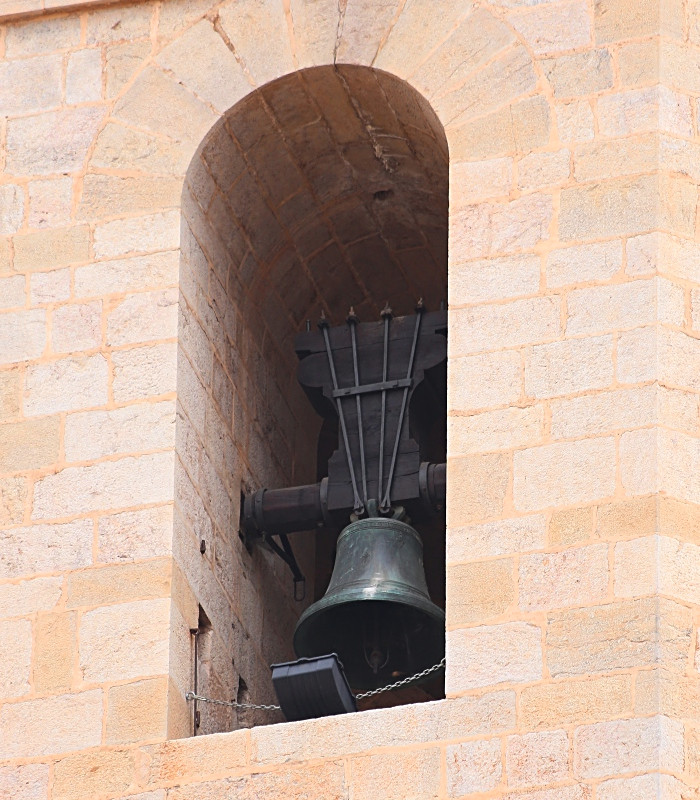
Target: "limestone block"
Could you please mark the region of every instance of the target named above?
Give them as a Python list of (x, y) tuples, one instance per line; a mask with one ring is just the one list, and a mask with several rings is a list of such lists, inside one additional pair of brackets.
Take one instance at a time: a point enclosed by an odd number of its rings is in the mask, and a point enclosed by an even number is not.
[(32, 310), (30, 311), (19, 311), (0, 314), (0, 362), (7, 364), (25, 361), (37, 358), (43, 353), (46, 343), (46, 312), (41, 310)]
[[(120, 124), (110, 122), (106, 124), (97, 137), (90, 163), (96, 168), (136, 169), (157, 175), (184, 175), (192, 155), (188, 149), (171, 140), (157, 137), (142, 131), (134, 131)], [(107, 183), (110, 191), (119, 192), (121, 207), (117, 213), (131, 213), (135, 210), (146, 213), (163, 206), (163, 195), (169, 196), (170, 200), (165, 206), (176, 206), (181, 193), (182, 184), (162, 178), (143, 177), (138, 181), (102, 175), (93, 175), (88, 189), (90, 206), (101, 209), (100, 183)], [(100, 216), (112, 216), (106, 209)]]
[[(172, 499), (173, 481), (173, 456), (170, 451), (136, 458), (131, 457), (84, 467), (72, 467), (41, 479), (35, 483), (33, 519), (47, 518), (94, 511), (127, 508), (137, 505), (168, 502)], [(94, 491), (99, 486), (99, 492)]]
[(639, 42), (631, 42), (620, 46), (617, 52), (617, 59), (621, 82), (622, 86), (635, 86), (658, 82), (659, 78), (659, 43), (652, 39)]
[(21, 186), (11, 184), (5, 184), (0, 187), (0, 234), (15, 234), (21, 227), (24, 219), (25, 199), (24, 193)]
[(66, 584), (66, 608), (74, 608), (127, 602), (131, 600), (161, 598), (169, 596), (171, 581), (171, 563), (169, 559), (156, 559), (142, 564), (117, 564), (78, 572), (68, 576)]
[(570, 151), (563, 149), (555, 152), (539, 153), (532, 153), (526, 156), (517, 163), (518, 179), (518, 187), (523, 191), (533, 190), (548, 185), (557, 185), (568, 180), (570, 172)]
[(25, 765), (11, 765), (0, 768), (0, 790), (8, 800), (34, 800), (47, 796), (48, 790), (49, 764), (27, 764)]
[[(411, 83), (420, 92), (429, 98), (444, 94), (460, 86), (473, 73), (506, 48), (517, 42), (513, 31), (488, 10), (476, 8), (465, 16), (446, 41), (436, 49), (411, 77)], [(463, 11), (468, 11), (468, 5), (464, 4)], [(410, 49), (416, 48), (414, 39)]]
[(499, 352), (460, 358), (451, 356), (449, 362), (449, 406), (451, 410), (466, 411), (494, 406), (507, 405), (518, 401), (522, 392), (522, 368), (519, 354), (514, 351)]
[(563, 442), (517, 451), (514, 455), (513, 501), (516, 509), (522, 511), (532, 511), (554, 506), (591, 502), (611, 496), (614, 492), (616, 464), (614, 438), (608, 437), (572, 442)]
[(657, 392), (657, 402), (658, 422), (668, 427), (674, 427), (692, 433), (697, 431), (700, 416), (699, 411), (699, 403), (700, 399), (697, 394), (667, 388), (659, 385)]
[(509, 15), (509, 21), (521, 34), (532, 48), (535, 54), (542, 55), (571, 50), (588, 46), (591, 42), (592, 28), (588, 5), (580, 0), (560, 4), (536, 4), (531, 8)]
[(555, 98), (581, 97), (605, 90), (613, 86), (612, 60), (608, 49), (595, 49), (573, 54), (569, 54), (550, 59), (545, 59), (541, 62), (545, 75), (552, 87)]
[(61, 359), (44, 364), (33, 365), (28, 368), (25, 383), (24, 403), (25, 413), (29, 415), (51, 414), (68, 410), (74, 410), (105, 405), (108, 399), (107, 388), (107, 361), (102, 354), (90, 356), (78, 356)]
[[(220, 24), (231, 42), (236, 53), (242, 60), (254, 83), (260, 86), (283, 75), (293, 72), (295, 68), (284, 9), (270, 0), (246, 0), (246, 2), (236, 2), (224, 4), (219, 12)], [(250, 90), (240, 66), (231, 67), (233, 74), (240, 76), (242, 94)], [(385, 10), (379, 3), (375, 15), (380, 18)], [(258, 44), (263, 41), (267, 43), (264, 51)], [(234, 100), (224, 110), (233, 104)], [(368, 21), (366, 15), (363, 20)]]
[[(263, 797), (322, 797), (326, 800), (344, 800), (349, 795), (342, 762), (327, 762), (316, 765), (293, 769), (287, 768), (280, 771), (260, 773), (247, 776), (177, 787), (168, 791), (169, 800), (200, 800), (204, 797), (208, 800), (223, 800), (232, 797), (242, 800), (256, 800)], [(364, 795), (356, 795), (364, 800)]]
[(592, 796), (592, 790), (590, 786), (586, 784), (575, 784), (549, 789), (532, 790), (523, 792), (511, 793), (504, 795), (505, 800), (589, 800)]
[(553, 511), (551, 516), (547, 533), (547, 542), (551, 547), (568, 546), (588, 540), (593, 536), (593, 507), (585, 507)]
[(116, 402), (123, 402), (171, 393), (176, 388), (176, 361), (177, 347), (174, 342), (135, 348), (114, 353), (112, 359), (114, 366), (113, 393)]
[(52, 348), (55, 353), (68, 353), (83, 350), (88, 350), (99, 347), (102, 342), (102, 301), (95, 301), (90, 303), (65, 305), (58, 308), (51, 314), (52, 324)]
[(174, 1), (161, 9), (158, 18), (158, 39), (170, 39), (178, 31), (190, 25), (209, 11), (211, 7), (209, 0), (172, 0)]
[(659, 582), (658, 577), (659, 568), (657, 552), (659, 539), (655, 536), (647, 536), (616, 544), (614, 554), (614, 596), (631, 598), (654, 594), (658, 591)]
[(96, 258), (113, 258), (137, 252), (150, 252), (174, 249), (179, 246), (181, 213), (176, 209), (165, 212), (121, 219), (96, 225), (94, 233), (94, 250)]
[[(657, 365), (657, 339), (656, 330), (652, 326), (644, 328), (637, 328), (620, 333), (617, 338), (617, 361), (616, 368), (618, 381), (622, 383), (637, 383), (654, 380), (659, 376), (659, 369)], [(666, 371), (667, 363), (660, 359), (659, 366), (662, 371)]]
[(447, 625), (452, 626), (474, 622), (485, 622), (504, 613), (513, 603), (516, 597), (513, 562), (510, 558), (499, 560), (449, 566), (447, 570)]
[(39, 112), (61, 105), (62, 77), (62, 56), (57, 54), (2, 62), (0, 66), (0, 107), (5, 115), (15, 115)]
[(30, 233), (19, 235), (14, 238), (15, 257), (14, 266), (17, 271), (29, 271), (60, 267), (73, 263), (86, 261), (90, 258), (89, 251), (89, 228), (83, 225), (64, 228), (42, 230)]
[(142, 6), (138, 4), (133, 4), (121, 7), (106, 7), (98, 9), (87, 16), (87, 44), (99, 44), (123, 40), (130, 40), (149, 36), (151, 19), (154, 9), (150, 6)]
[(62, 758), (55, 765), (54, 770), (52, 794), (55, 800), (79, 800), (86, 796), (94, 796), (100, 793), (121, 794), (131, 786), (135, 769), (134, 753), (127, 750), (108, 750), (88, 753), (79, 753)]
[[(178, 206), (182, 188), (181, 180), (171, 177), (144, 175), (124, 177), (115, 175), (89, 174), (84, 178), (82, 195), (78, 209), (78, 218), (94, 220), (126, 213), (151, 212), (158, 210)], [(114, 137), (108, 146), (103, 140), (103, 150), (97, 145), (95, 153), (96, 162), (101, 151), (104, 160), (113, 164), (121, 157), (126, 161), (126, 168), (133, 168), (133, 164), (127, 158), (128, 151), (122, 151), (121, 156), (114, 153), (113, 147), (118, 145), (124, 137), (130, 148), (137, 148), (148, 137), (127, 134)], [(147, 163), (153, 160), (171, 162), (173, 157), (168, 144), (161, 147), (149, 145), (143, 158)], [(187, 148), (179, 148), (179, 158), (188, 157)], [(166, 154), (163, 160), (162, 151)]]
[(662, 173), (659, 177), (660, 211), (661, 226), (670, 230), (679, 235), (693, 238), (695, 234), (695, 220), (698, 201), (698, 187), (694, 180), (686, 179), (684, 175)]
[(612, 432), (616, 430), (651, 425), (656, 422), (657, 390), (653, 385), (639, 388), (617, 390), (567, 399), (553, 401), (551, 405), (551, 432), (553, 438), (572, 438), (585, 435), (593, 435)]
[(6, 274), (12, 271), (12, 260), (13, 260), (10, 241), (10, 237), (0, 237), (0, 274)]
[(587, 721), (600, 720), (624, 715), (632, 712), (632, 678), (628, 675), (610, 675), (581, 680), (569, 680), (524, 687), (521, 692), (520, 703), (520, 724), (526, 729), (553, 728), (559, 725), (577, 725)]
[[(26, 527), (10, 529), (0, 532), (0, 543), (2, 543), (4, 556), (0, 568), (0, 579), (11, 579), (36, 573), (55, 572), (83, 567), (92, 562), (92, 548), (93, 526), (90, 520), (78, 520), (70, 523), (47, 525), (34, 525)], [(67, 541), (71, 542), (70, 548), (64, 546)]]
[(30, 181), (27, 186), (29, 199), (28, 226), (34, 228), (62, 227), (70, 223), (72, 200), (73, 181), (69, 176), (60, 178), (44, 179)]
[(441, 755), (438, 748), (433, 748), (386, 754), (380, 754), (354, 758), (350, 761), (350, 782), (352, 797), (358, 800), (375, 800), (377, 787), (382, 787), (383, 800), (400, 800), (412, 796), (427, 800), (437, 800), (440, 790), (440, 765)]
[[(666, 800), (681, 800), (682, 794), (674, 792), (667, 793), (666, 789), (672, 789), (666, 782), (671, 781), (681, 784), (673, 776), (650, 774), (624, 778), (617, 778), (604, 781), (596, 786), (596, 796), (603, 800), (625, 800), (632, 797), (662, 797)], [(665, 785), (663, 791), (660, 785), (663, 780)]]
[(454, 267), (451, 272), (450, 295), (450, 306), (504, 299), (538, 293), (540, 278), (540, 260), (539, 256), (526, 254), (493, 259), (473, 261)]
[(65, 461), (85, 461), (122, 453), (126, 454), (172, 447), (175, 441), (175, 409), (173, 400), (159, 403), (139, 404), (108, 411), (98, 411), (70, 414), (65, 419)]
[(144, 292), (129, 296), (113, 308), (107, 315), (107, 343), (113, 345), (134, 344), (159, 339), (172, 338), (177, 335), (178, 301), (178, 292), (175, 288), (156, 292)]
[(166, 738), (167, 679), (159, 678), (111, 687), (108, 692), (106, 724), (106, 743), (111, 744), (120, 744), (153, 739), (162, 739)]
[(0, 472), (10, 473), (45, 468), (55, 463), (58, 459), (59, 451), (60, 419), (56, 417), (47, 417), (41, 419), (10, 423), (0, 425)]
[(530, 733), (523, 735), (508, 736), (506, 744), (506, 764), (507, 782), (510, 787), (520, 787), (544, 785), (566, 780), (569, 773), (569, 740), (565, 731), (561, 730)]
[(564, 241), (575, 239), (592, 239), (601, 236), (616, 236), (641, 233), (658, 225), (658, 198), (659, 192), (657, 180), (653, 175), (644, 175), (637, 178), (622, 178), (575, 188), (562, 190), (559, 223), (559, 236)]
[(21, 307), (25, 305), (26, 295), (25, 286), (26, 288), (26, 278), (22, 275), (16, 275), (3, 278), (0, 278), (0, 309), (7, 309), (15, 307)]
[(136, 678), (166, 674), (168, 670), (168, 638), (170, 603), (168, 598), (142, 600), (102, 607), (85, 613), (81, 617), (79, 638), (80, 668), (84, 681), (91, 682), (120, 681)]
[(448, 421), (449, 454), (453, 457), (480, 452), (508, 449), (540, 443), (543, 437), (544, 419), (544, 408), (539, 405), (525, 408), (511, 408), (478, 414), (467, 417), (451, 416)]
[(587, 99), (555, 105), (557, 125), (560, 140), (564, 143), (590, 141), (594, 136), (594, 118), (590, 103)]
[(10, 477), (0, 478), (0, 525), (3, 526), (21, 523), (24, 517), (24, 513), (27, 496), (28, 495), (26, 478), (18, 476), (14, 477)]
[(627, 257), (626, 273), (630, 275), (646, 275), (653, 274), (661, 265), (661, 250), (663, 245), (662, 236), (656, 232), (633, 237), (627, 240), (625, 246)]
[(75, 16), (61, 17), (36, 18), (25, 22), (20, 22), (8, 26), (6, 35), (5, 48), (5, 56), (10, 59), (34, 55), (38, 55), (79, 45), (80, 41), (80, 19)]
[(690, 603), (696, 603), (699, 595), (700, 585), (698, 578), (698, 565), (700, 561), (700, 548), (696, 544), (679, 542), (675, 539), (660, 536), (659, 571), (659, 586), (662, 593)]
[(452, 213), (481, 199), (508, 196), (512, 186), (513, 158), (494, 158), (485, 160), (452, 162), (450, 166), (451, 171), (450, 180), (450, 206)]
[(452, 693), (483, 686), (492, 686), (502, 682), (523, 683), (538, 681), (542, 676), (542, 654), (541, 645), (542, 633), (540, 627), (520, 622), (514, 622), (497, 625), (455, 630), (447, 633), (447, 663), (446, 692)]
[(645, 535), (651, 535), (656, 533), (656, 498), (635, 498), (599, 506), (597, 512), (596, 537), (607, 540), (630, 539)]
[(0, 635), (7, 644), (3, 657), (0, 661), (0, 692), (4, 698), (15, 698), (30, 693), (30, 678), (32, 655), (32, 624), (27, 620), (19, 620), (0, 621)]
[(546, 281), (548, 287), (558, 287), (576, 283), (595, 282), (607, 282), (622, 269), (622, 241), (616, 240), (607, 242), (572, 246), (564, 249), (554, 250), (548, 254), (546, 265)]
[(653, 429), (626, 432), (620, 437), (619, 452), (621, 481), (627, 495), (637, 495), (648, 494), (658, 491), (662, 467), (656, 461), (657, 447), (657, 432)]
[(3, 758), (24, 758), (72, 751), (98, 746), (101, 740), (102, 728), (102, 690), (93, 690), (84, 692), (56, 696), (4, 705), (0, 711), (0, 753)]
[(662, 278), (656, 278), (657, 296), (657, 318), (659, 322), (674, 326), (681, 327), (684, 325), (685, 317), (685, 291), (683, 287)]
[(465, 355), (482, 351), (521, 346), (555, 338), (560, 335), (560, 315), (559, 298), (547, 296), (520, 300), (498, 305), (484, 305), (461, 309), (450, 310), (450, 356)]
[(543, 550), (546, 546), (546, 520), (544, 515), (533, 515), (451, 529), (447, 538), (447, 563), (463, 562), (468, 560), (520, 553), (536, 550)]
[(66, 79), (66, 103), (71, 104), (100, 101), (102, 95), (102, 52), (98, 49), (81, 49), (70, 54), (67, 64)]
[(692, 137), (692, 110), (689, 98), (664, 86), (659, 86), (628, 91), (603, 97), (598, 102), (600, 132), (607, 136), (620, 136), (647, 131), (661, 130), (675, 135), (688, 137)]
[(500, 784), (503, 772), (500, 740), (496, 739), (474, 741), (448, 746), (446, 752), (448, 792), (448, 797), (460, 797), (466, 794), (490, 791)]
[(113, 562), (126, 562), (170, 555), (172, 547), (172, 506), (161, 506), (140, 511), (128, 512), (101, 517), (98, 524), (98, 562), (108, 563)]
[(76, 617), (74, 613), (57, 612), (55, 613), (40, 613), (35, 624), (34, 659), (32, 678), (35, 691), (39, 693), (53, 693), (70, 690), (73, 682), (73, 668), (77, 650), (77, 634)]
[(105, 113), (104, 108), (87, 106), (47, 113), (37, 116), (9, 119), (7, 126), (7, 171), (13, 174), (33, 175), (74, 172), (80, 170), (86, 160), (88, 149), (96, 135)]
[(599, 603), (606, 598), (608, 586), (608, 550), (607, 544), (568, 549), (558, 553), (524, 555), (519, 561), (518, 606), (525, 611), (547, 610), (569, 606)]
[(439, 98), (433, 99), (432, 103), (438, 116), (445, 121), (446, 127), (454, 125), (458, 126), (474, 118), (479, 117), (493, 111), (505, 103), (512, 102), (532, 92), (537, 85), (537, 78), (529, 52), (522, 44), (516, 43), (502, 55), (491, 61), (467, 78), (465, 82), (453, 91)]
[[(580, 778), (591, 778), (632, 772), (653, 771), (659, 768), (681, 772), (683, 763), (682, 752), (682, 723), (661, 716), (648, 718), (603, 722), (581, 727), (574, 731), (574, 774)], [(680, 742), (680, 750), (676, 747), (669, 748), (660, 746), (667, 741)]]
[(122, 44), (111, 45), (105, 49), (105, 88), (107, 97), (113, 99), (141, 66), (151, 51), (151, 43), (147, 41), (128, 41)]
[(527, 395), (539, 398), (551, 397), (589, 390), (607, 388), (613, 381), (613, 338), (609, 336), (596, 336), (582, 339), (571, 339), (534, 346), (526, 351), (525, 372), (525, 391)]
[(448, 487), (448, 526), (459, 525), (499, 515), (502, 511), (510, 473), (509, 455), (496, 453), (472, 455), (449, 460), (450, 483)]
[(452, 162), (463, 159), (488, 159), (520, 152), (527, 152), (533, 148), (544, 146), (549, 140), (550, 111), (548, 102), (542, 96), (534, 96), (498, 110), (482, 118), (465, 123), (458, 128), (449, 128), (447, 132)]
[(661, 659), (669, 669), (687, 661), (692, 626), (688, 611), (669, 601), (658, 601), (652, 597), (638, 600), (627, 600), (592, 608), (554, 612), (549, 614), (546, 636), (546, 657), (550, 672), (555, 678), (650, 665)]
[[(130, 89), (117, 100), (113, 113), (114, 117), (136, 127), (159, 133), (165, 130), (171, 138), (183, 143), (192, 143), (194, 149), (217, 119), (215, 113), (206, 105), (174, 79), (167, 76), (159, 69), (152, 66), (144, 69), (137, 77)], [(215, 77), (217, 81), (223, 81), (225, 73), (216, 70), (204, 72), (204, 78)], [(214, 91), (203, 82), (201, 89), (215, 95)], [(241, 93), (233, 92), (231, 104), (241, 97)], [(232, 60), (232, 55), (221, 42), (221, 46)], [(186, 66), (177, 65), (181, 72)], [(190, 68), (198, 63), (192, 60)], [(236, 62), (236, 70), (240, 68)]]
[[(400, 15), (391, 29), (376, 58), (374, 66), (403, 77), (414, 67), (423, 63), (434, 48), (449, 35), (463, 17), (472, 12), (472, 4), (448, 4), (439, 15), (434, 13), (434, 5), (428, 0), (407, 0)], [(412, 54), (409, 65), (406, 58), (408, 51)], [(415, 36), (415, 30), (423, 31), (420, 37)]]
[(640, 0), (634, 3), (627, 0), (595, 0), (595, 38), (597, 43), (603, 43), (614, 42), (619, 40), (645, 36), (657, 33), (659, 24), (659, 5), (651, 0)]
[(21, 382), (21, 373), (17, 368), (4, 370), (0, 374), (0, 421), (4, 422), (19, 416), (20, 406)]
[(5, 618), (25, 616), (41, 611), (47, 611), (53, 609), (61, 598), (63, 578), (58, 577), (29, 579), (15, 584), (4, 583), (0, 588), (0, 618)]
[(659, 159), (658, 135), (653, 132), (627, 138), (596, 140), (579, 144), (574, 148), (574, 176), (578, 182), (607, 179), (607, 178), (652, 171), (658, 167)]
[(43, 273), (35, 272), (29, 276), (30, 303), (35, 306), (50, 303), (57, 303), (69, 299), (71, 290), (71, 278), (70, 269), (66, 268)]
[(173, 251), (99, 262), (75, 269), (75, 296), (79, 298), (103, 296), (107, 294), (119, 294), (175, 284), (177, 280), (178, 253)]
[(150, 758), (147, 780), (148, 785), (190, 781), (205, 780), (213, 775), (225, 773), (244, 768), (247, 762), (246, 753), (246, 732), (241, 730), (231, 734), (213, 734), (204, 739), (186, 738), (164, 742), (142, 748), (143, 752)]

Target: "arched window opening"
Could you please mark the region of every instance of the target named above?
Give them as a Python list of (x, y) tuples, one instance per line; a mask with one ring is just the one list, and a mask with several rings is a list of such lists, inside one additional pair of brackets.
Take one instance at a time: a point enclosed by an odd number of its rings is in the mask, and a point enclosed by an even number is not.
[[(210, 684), (217, 698), (231, 700), (243, 695), (252, 703), (276, 703), (268, 665), (293, 659), (292, 638), (297, 621), (307, 607), (324, 596), (330, 576), (339, 528), (334, 524), (312, 532), (290, 534), (296, 560), (307, 581), (304, 601), (296, 600), (289, 567), (270, 548), (248, 547), (239, 534), (242, 497), (264, 486), (270, 489), (315, 484), (328, 474), (328, 459), (338, 448), (338, 418), (317, 415), (298, 381), (295, 337), (323, 314), (331, 326), (343, 325), (351, 306), (360, 323), (381, 325), (381, 312), (388, 300), (395, 318), (412, 315), (420, 297), (429, 315), (438, 313), (447, 295), (448, 154), (444, 132), (429, 104), (404, 81), (368, 67), (330, 66), (305, 70), (279, 79), (244, 98), (211, 130), (189, 169), (183, 198), (181, 331), (182, 351), (179, 363), (177, 522), (178, 563), (211, 624)], [(421, 459), (440, 465), (445, 461), (445, 370), (443, 361), (411, 395), (410, 435), (421, 441)], [(432, 602), (444, 609), (444, 514), (414, 520), (424, 543), (425, 572)], [(279, 721), (281, 716), (264, 711), (212, 715), (200, 704), (200, 733)], [(372, 698), (363, 707), (413, 702), (443, 696), (442, 681), (438, 679)]]

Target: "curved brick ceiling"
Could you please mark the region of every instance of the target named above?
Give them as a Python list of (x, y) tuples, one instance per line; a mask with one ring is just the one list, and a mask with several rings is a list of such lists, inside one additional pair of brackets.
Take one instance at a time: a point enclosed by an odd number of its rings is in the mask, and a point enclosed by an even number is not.
[(422, 295), (430, 309), (446, 298), (447, 264), (448, 158), (443, 129), (425, 100), (404, 82), (388, 74), (365, 67), (316, 67), (286, 76), (252, 93), (212, 130), (189, 169), (184, 208), (196, 236), (229, 295), (246, 314), (259, 317), (284, 352), (307, 318), (316, 320), (322, 307), (334, 323), (343, 320), (351, 303), (362, 319), (373, 319), (388, 298), (397, 313), (410, 313), (417, 298)]

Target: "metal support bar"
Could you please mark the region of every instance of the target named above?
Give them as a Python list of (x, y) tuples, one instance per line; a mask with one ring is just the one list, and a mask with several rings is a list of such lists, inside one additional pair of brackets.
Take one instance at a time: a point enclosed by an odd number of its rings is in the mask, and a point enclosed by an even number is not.
[(333, 398), (343, 397), (390, 390), (410, 387), (412, 380), (409, 378), (404, 378), (357, 386), (340, 388), (332, 392)]

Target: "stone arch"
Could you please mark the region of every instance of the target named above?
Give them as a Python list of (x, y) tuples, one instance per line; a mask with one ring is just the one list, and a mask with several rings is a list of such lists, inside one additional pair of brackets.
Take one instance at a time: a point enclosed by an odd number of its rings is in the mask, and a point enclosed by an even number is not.
[[(403, 80), (428, 100), (445, 132), (450, 148), (452, 185), (461, 184), (451, 197), (449, 250), (451, 265), (457, 265), (513, 247), (526, 247), (543, 236), (549, 223), (552, 203), (538, 195), (520, 196), (505, 179), (492, 180), (497, 166), (489, 162), (545, 145), (549, 136), (549, 105), (542, 93), (529, 51), (510, 27), (487, 8), (460, 9), (451, 4), (444, 14), (436, 15), (430, 2), (410, 1), (398, 15), (399, 4), (349, 4), (340, 18), (337, 3), (324, 0), (310, 5), (292, 0), (287, 17), (281, 5), (264, 2), (225, 3), (201, 16), (188, 17), (183, 28), (162, 16), (169, 25), (164, 35), (167, 44), (150, 55), (116, 98), (111, 115), (93, 147), (84, 184), (81, 208), (87, 217), (93, 211), (109, 216), (113, 208), (96, 208), (91, 198), (110, 196), (115, 203), (114, 213), (155, 207), (179, 208), (186, 170), (209, 131), (219, 125), (229, 109), (266, 83), (305, 67), (342, 63), (373, 67)], [(182, 610), (188, 604), (183, 599), (173, 616), (170, 671), (174, 681), (170, 704), (171, 734), (186, 733), (188, 724), (183, 692), (189, 685), (189, 655), (181, 645), (193, 623)], [(470, 294), (461, 280), (449, 303), (469, 302)], [(273, 51), (275, 58), (266, 61), (258, 56)], [(235, 518), (235, 504), (223, 514)], [(181, 330), (180, 339), (184, 342), (188, 332)], [(176, 561), (179, 544), (175, 536)]]

